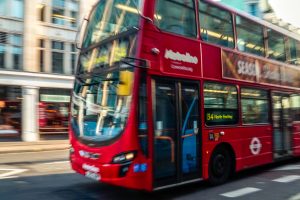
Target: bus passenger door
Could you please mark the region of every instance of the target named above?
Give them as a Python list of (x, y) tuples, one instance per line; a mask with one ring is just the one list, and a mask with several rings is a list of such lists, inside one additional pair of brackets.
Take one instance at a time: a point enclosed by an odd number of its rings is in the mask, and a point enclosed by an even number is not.
[(290, 97), (288, 94), (278, 93), (273, 93), (272, 95), (273, 109), (273, 131), (274, 153), (274, 157), (275, 159), (289, 155), (292, 153), (291, 148), (291, 144), (292, 140), (291, 136), (292, 132), (292, 123), (290, 113)]
[(153, 80), (152, 88), (153, 92), (154, 128), (154, 168), (154, 188), (164, 187), (188, 181), (196, 180), (201, 178), (201, 172), (200, 168), (201, 164), (200, 155), (201, 155), (200, 148), (200, 121), (198, 84), (192, 83), (184, 83), (176, 81), (165, 81)]

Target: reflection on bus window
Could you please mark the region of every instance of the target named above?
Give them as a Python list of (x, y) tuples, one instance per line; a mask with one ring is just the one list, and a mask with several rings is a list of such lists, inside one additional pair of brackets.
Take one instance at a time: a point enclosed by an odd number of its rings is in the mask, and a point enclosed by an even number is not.
[(96, 143), (100, 145), (106, 141), (110, 141), (119, 136), (122, 132), (126, 124), (129, 113), (129, 109), (132, 97), (132, 89), (131, 87), (127, 96), (119, 95), (117, 91), (120, 83), (120, 75), (122, 71), (114, 71), (110, 73), (95, 75), (89, 78), (85, 79), (83, 83), (75, 82), (75, 83), (72, 101), (72, 124), (76, 135), (79, 139)]
[(269, 105), (268, 100), (267, 91), (254, 89), (245, 88), (241, 88), (241, 98), (242, 116), (242, 120), (243, 124), (264, 123), (268, 123), (269, 121)]
[(200, 29), (202, 40), (206, 41), (223, 46), (231, 48), (234, 48), (234, 36), (232, 22), (232, 17), (230, 13), (224, 10), (222, 10), (214, 6), (207, 4), (202, 1), (199, 1), (199, 17), (200, 25), (201, 29)]
[(241, 51), (250, 53), (261, 56), (264, 56), (265, 53), (263, 33), (263, 26), (262, 26), (247, 19), (239, 16), (236, 16), (236, 21), (237, 41), (237, 45), (239, 50)]
[(284, 36), (281, 34), (277, 32), (270, 29), (268, 31), (268, 57), (272, 59), (285, 62), (286, 61), (285, 44)]
[(288, 60), (288, 63), (298, 65), (300, 65), (300, 42), (295, 40), (296, 39), (293, 39), (289, 38), (289, 56), (290, 56)]
[(165, 31), (174, 33), (190, 37), (196, 37), (196, 24), (194, 6), (194, 2), (191, 0), (187, 0), (183, 2), (178, 0), (160, 0), (158, 1), (157, 1), (155, 18), (155, 22), (157, 26), (161, 29)]
[(114, 1), (100, 1), (93, 11), (88, 24), (86, 33), (85, 38), (83, 42), (83, 47), (86, 48), (108, 37), (121, 32), (127, 31), (129, 28), (138, 26), (139, 19), (137, 6), (141, 4), (139, 0), (130, 0), (132, 1), (124, 0), (116, 0)]
[(174, 158), (175, 151), (175, 147), (174, 142), (177, 134), (176, 129), (177, 125), (176, 120), (176, 102), (175, 85), (167, 83), (156, 83), (155, 90), (155, 112), (154, 117), (155, 121), (154, 125), (155, 137), (154, 143), (155, 145), (154, 158), (156, 162), (154, 172), (155, 172), (154, 177), (158, 178), (173, 177), (176, 173), (176, 166)]
[(227, 125), (236, 124), (238, 121), (238, 107), (237, 94), (237, 90), (235, 86), (213, 83), (204, 83), (204, 99), (205, 119), (206, 125)]
[(293, 121), (300, 121), (300, 95), (296, 94), (298, 95), (295, 94), (293, 96), (292, 94), (290, 98), (291, 104), (291, 112), (290, 112), (292, 116)]
[(146, 78), (144, 73), (140, 79), (139, 96), (138, 118), (139, 120), (138, 129), (139, 139), (141, 147), (142, 150), (145, 155), (148, 156), (148, 128), (147, 124), (148, 119), (147, 110), (148, 103), (147, 98), (147, 91)]

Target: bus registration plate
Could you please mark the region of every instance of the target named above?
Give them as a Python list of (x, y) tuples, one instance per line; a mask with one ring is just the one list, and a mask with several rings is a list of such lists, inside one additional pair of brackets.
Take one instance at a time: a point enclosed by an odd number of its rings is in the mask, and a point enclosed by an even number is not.
[(85, 174), (85, 176), (94, 180), (99, 181), (101, 178), (99, 174), (88, 171), (86, 171)]

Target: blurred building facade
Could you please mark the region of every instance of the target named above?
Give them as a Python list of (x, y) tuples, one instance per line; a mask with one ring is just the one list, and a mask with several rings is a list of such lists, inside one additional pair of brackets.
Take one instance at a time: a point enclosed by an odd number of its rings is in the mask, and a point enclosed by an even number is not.
[(69, 100), (72, 86), (77, 57), (77, 51), (74, 43), (78, 28), (81, 21), (97, 0), (1, 0), (0, 3), (0, 138), (14, 137), (18, 137), (25, 141), (37, 141), (42, 134), (46, 134), (67, 133), (68, 125)]
[(220, 4), (221, 3), (234, 8), (250, 14), (254, 16), (259, 17), (261, 18), (263, 15), (262, 11), (260, 8), (262, 1), (263, 0), (220, 0)]
[(271, 23), (284, 28), (285, 29), (295, 33), (300, 34), (300, 27), (296, 27), (281, 19), (277, 16), (272, 7), (269, 0), (214, 0), (212, 1), (217, 1), (223, 4), (247, 13), (249, 14), (265, 20)]

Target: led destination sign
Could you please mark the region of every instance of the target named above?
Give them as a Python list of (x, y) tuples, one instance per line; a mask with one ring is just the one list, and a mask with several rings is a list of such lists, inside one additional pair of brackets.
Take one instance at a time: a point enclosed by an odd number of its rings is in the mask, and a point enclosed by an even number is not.
[(230, 124), (234, 124), (237, 122), (238, 116), (236, 110), (228, 109), (219, 109), (221, 108), (213, 109), (215, 108), (207, 109), (209, 108), (205, 109), (205, 116), (206, 120), (205, 120), (207, 125), (219, 125)]

